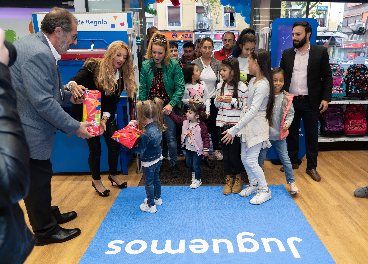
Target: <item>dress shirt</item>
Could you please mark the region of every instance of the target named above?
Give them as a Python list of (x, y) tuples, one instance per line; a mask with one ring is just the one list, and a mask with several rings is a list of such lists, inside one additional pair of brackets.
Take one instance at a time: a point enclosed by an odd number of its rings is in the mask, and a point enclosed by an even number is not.
[(308, 48), (303, 54), (297, 49), (295, 49), (296, 54), (295, 55), (294, 65), (293, 70), (289, 91), (292, 95), (296, 96), (301, 95), (308, 95), (307, 77), (308, 65), (309, 56), (310, 48), (310, 44)]

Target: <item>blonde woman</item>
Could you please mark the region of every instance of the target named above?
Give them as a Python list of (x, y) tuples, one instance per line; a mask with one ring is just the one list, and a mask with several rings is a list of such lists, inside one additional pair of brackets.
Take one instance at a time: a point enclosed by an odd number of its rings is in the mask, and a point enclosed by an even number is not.
[[(84, 64), (82, 69), (69, 81), (68, 86), (75, 98), (83, 96), (83, 90), (87, 89), (101, 91), (101, 112), (100, 135), (104, 136), (108, 149), (109, 174), (108, 178), (113, 186), (114, 182), (120, 189), (127, 187), (127, 183), (120, 180), (117, 176), (119, 172), (117, 169), (119, 154), (119, 143), (110, 138), (117, 129), (115, 114), (122, 90), (126, 92), (131, 99), (137, 89), (132, 62), (133, 58), (128, 46), (123, 41), (116, 41), (110, 44), (103, 58), (101, 59), (90, 58)], [(89, 147), (89, 156), (88, 161), (93, 180), (92, 185), (100, 196), (104, 197), (109, 196), (109, 192), (102, 183), (100, 175), (100, 164), (101, 148), (100, 137), (97, 136), (86, 140)], [(76, 116), (78, 120), (82, 120), (82, 105), (73, 105), (71, 110)]]
[[(166, 36), (159, 32), (155, 32), (150, 41), (148, 46), (147, 53), (145, 57), (147, 60), (142, 63), (142, 68), (140, 74), (139, 99), (141, 101), (152, 100), (156, 97), (160, 98), (164, 103), (163, 111), (174, 111), (178, 115), (177, 110), (181, 107), (185, 84), (182, 70), (177, 60), (171, 58), (169, 46)], [(179, 176), (179, 171), (177, 163), (176, 125), (174, 121), (170, 119), (167, 115), (164, 115), (164, 123), (167, 128), (165, 134), (169, 150), (171, 173), (171, 177), (175, 178)]]

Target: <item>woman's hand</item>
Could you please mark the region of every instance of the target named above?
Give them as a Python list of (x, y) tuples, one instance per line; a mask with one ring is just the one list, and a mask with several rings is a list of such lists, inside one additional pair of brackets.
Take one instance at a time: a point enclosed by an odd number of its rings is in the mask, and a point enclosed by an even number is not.
[(169, 104), (168, 104), (163, 108), (162, 113), (168, 115), (172, 112), (173, 108), (173, 106)]
[(89, 90), (88, 89), (81, 85), (78, 85), (74, 83), (70, 85), (70, 90), (72, 94), (72, 95), (75, 99), (79, 98), (83, 98), (84, 92), (85, 90)]
[(70, 99), (70, 102), (73, 104), (79, 104), (83, 103), (83, 97), (79, 98), (74, 98), (73, 95)]
[(222, 133), (222, 134), (226, 135), (221, 139), (222, 143), (223, 141), (227, 146), (229, 142), (230, 143), (232, 144), (234, 139), (231, 134), (228, 133), (227, 130)]
[(102, 135), (106, 130), (106, 126), (107, 120), (101, 119), (100, 122), (100, 134), (98, 135)]

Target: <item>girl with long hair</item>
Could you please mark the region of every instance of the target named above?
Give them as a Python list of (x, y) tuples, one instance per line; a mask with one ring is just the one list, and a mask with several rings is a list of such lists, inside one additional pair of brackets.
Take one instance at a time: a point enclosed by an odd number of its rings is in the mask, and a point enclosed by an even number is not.
[(232, 143), (236, 134), (245, 126), (244, 137), (242, 135), (241, 152), (241, 158), (249, 179), (249, 185), (239, 193), (242, 196), (248, 196), (252, 194), (257, 193), (250, 201), (251, 204), (259, 204), (263, 203), (271, 198), (271, 192), (268, 187), (263, 170), (258, 163), (258, 159), (261, 149), (270, 147), (269, 134), (269, 127), (273, 126), (272, 119), (272, 114), (274, 102), (274, 93), (271, 69), (271, 58), (269, 53), (262, 48), (251, 53), (249, 60), (249, 73), (256, 76), (252, 78), (249, 84), (248, 98), (247, 105), (249, 109), (240, 120), (237, 125), (223, 132), (224, 136), (222, 140), (225, 144)]
[[(222, 81), (218, 84), (216, 92), (215, 106), (219, 109), (216, 120), (216, 124), (220, 131), (220, 134), (234, 126), (240, 121), (240, 114), (243, 108), (246, 108), (248, 89), (244, 83), (240, 81), (239, 64), (236, 58), (227, 58), (222, 61), (221, 70)], [(229, 144), (222, 143), (223, 158), (223, 162), (226, 178), (226, 184), (223, 190), (223, 194), (228, 195), (232, 193), (238, 193), (241, 191), (243, 184), (241, 177), (242, 166), (240, 158), (240, 137), (236, 136), (233, 142)], [(233, 166), (236, 176), (234, 184), (233, 182), (233, 178), (231, 178), (231, 166)]]
[(140, 210), (154, 214), (157, 210), (156, 205), (162, 205), (161, 190), (161, 185), (159, 177), (159, 174), (163, 158), (161, 146), (162, 138), (162, 132), (164, 132), (166, 128), (164, 124), (162, 111), (164, 102), (161, 99), (157, 97), (151, 100), (141, 101), (138, 102), (136, 107), (137, 111), (137, 120), (130, 121), (137, 124), (139, 129), (142, 131), (142, 135), (138, 139), (138, 144), (128, 151), (140, 154), (140, 159), (142, 163), (143, 174), (147, 196), (144, 201), (140, 206)]
[[(140, 101), (151, 100), (156, 97), (160, 98), (164, 103), (163, 110), (173, 111), (177, 113), (181, 110), (182, 102), (182, 98), (184, 91), (184, 77), (180, 66), (177, 60), (171, 58), (168, 40), (165, 35), (157, 31), (152, 37), (148, 45), (146, 57), (147, 60), (143, 62), (140, 74), (139, 99)], [(167, 128), (165, 132), (165, 135), (168, 146), (169, 152), (171, 172), (171, 177), (178, 177), (180, 172), (177, 163), (177, 152), (176, 129), (176, 124), (166, 114), (164, 117), (164, 123)]]
[[(132, 63), (133, 57), (127, 44), (121, 41), (116, 41), (110, 44), (103, 58), (92, 58), (87, 60), (83, 66), (74, 77), (69, 80), (68, 86), (75, 98), (82, 97), (85, 89), (101, 91), (101, 108), (100, 135), (103, 135), (108, 148), (109, 175), (108, 178), (113, 186), (115, 184), (121, 189), (127, 187), (127, 183), (120, 180), (117, 176), (119, 172), (117, 169), (119, 154), (119, 143), (112, 139), (111, 137), (117, 129), (115, 117), (116, 108), (119, 101), (121, 92), (126, 91), (129, 97), (132, 99), (137, 88), (135, 81), (133, 64)], [(100, 137), (96, 136), (86, 140), (89, 147), (89, 155), (88, 162), (93, 178), (92, 185), (100, 196), (104, 197), (109, 196), (109, 192), (102, 183), (100, 173), (100, 164), (101, 148)], [(83, 109), (81, 105), (77, 105), (73, 104), (71, 108), (72, 113), (76, 116), (78, 121), (82, 120)]]

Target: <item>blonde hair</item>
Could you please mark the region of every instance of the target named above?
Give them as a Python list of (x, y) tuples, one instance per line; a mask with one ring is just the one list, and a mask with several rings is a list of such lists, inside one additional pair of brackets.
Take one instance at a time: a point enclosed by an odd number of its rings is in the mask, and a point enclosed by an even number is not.
[[(90, 59), (85, 62), (84, 66), (88, 66), (89, 63), (93, 62), (98, 64), (98, 67), (94, 67), (95, 76), (95, 80), (96, 87), (106, 91), (109, 96), (119, 88), (119, 95), (126, 87), (127, 94), (130, 98), (134, 98), (134, 94), (138, 89), (135, 80), (135, 72), (133, 66), (133, 57), (131, 52), (127, 44), (122, 41), (113, 41), (109, 46), (103, 58)], [(128, 57), (121, 67), (118, 69), (119, 75), (118, 81), (116, 80), (115, 75), (116, 72), (113, 67), (113, 59), (115, 58), (122, 48), (126, 49), (128, 53)], [(122, 86), (120, 76), (123, 76), (123, 84)]]
[(147, 52), (145, 56), (146, 59), (150, 60), (152, 57), (152, 46), (155, 45), (161, 46), (164, 47), (165, 51), (164, 64), (165, 65), (167, 66), (171, 57), (170, 54), (169, 43), (166, 37), (167, 36), (163, 34), (158, 31), (156, 31), (153, 35), (148, 45)]
[(166, 128), (164, 124), (162, 111), (164, 102), (159, 98), (155, 97), (154, 100), (139, 101), (136, 106), (137, 112), (138, 128), (143, 132), (141, 133), (145, 133), (144, 125), (144, 121), (146, 117), (152, 119), (157, 122), (160, 129), (163, 133), (166, 129)]

